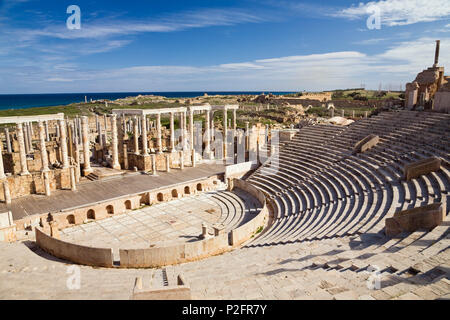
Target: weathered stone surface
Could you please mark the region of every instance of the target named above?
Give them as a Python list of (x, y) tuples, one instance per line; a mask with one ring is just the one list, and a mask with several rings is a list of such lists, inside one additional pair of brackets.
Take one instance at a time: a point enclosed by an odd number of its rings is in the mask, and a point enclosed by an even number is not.
[(431, 230), (442, 223), (445, 213), (445, 205), (438, 203), (433, 204), (399, 212), (395, 214), (392, 218), (387, 218), (385, 221), (385, 232), (387, 236), (394, 236), (404, 231), (411, 232), (421, 229)]
[(406, 181), (416, 178), (422, 175), (437, 171), (440, 169), (442, 160), (436, 157), (432, 157), (430, 158), (424, 159), (416, 162), (405, 165), (404, 170), (404, 177)]
[(368, 150), (373, 147), (379, 143), (379, 136), (372, 134), (365, 137), (365, 138), (356, 143), (353, 150), (353, 154), (360, 153), (362, 153)]

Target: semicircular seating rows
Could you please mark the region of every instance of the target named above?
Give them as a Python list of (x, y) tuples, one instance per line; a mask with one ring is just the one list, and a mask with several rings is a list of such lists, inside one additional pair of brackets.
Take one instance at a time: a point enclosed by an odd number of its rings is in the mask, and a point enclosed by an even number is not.
[(226, 231), (232, 230), (252, 219), (254, 215), (260, 212), (262, 208), (256, 199), (240, 189), (235, 188), (232, 192), (228, 191), (219, 191), (208, 194), (211, 198), (221, 209), (221, 216), (218, 222), (216, 223), (224, 225)]
[[(449, 199), (450, 180), (449, 161), (450, 142), (448, 138), (450, 131), (450, 115), (438, 113), (409, 111), (383, 112), (375, 116), (355, 122), (347, 127), (324, 124), (304, 127), (287, 143), (281, 146), (276, 166), (267, 162), (246, 179), (265, 194), (273, 212), (273, 224), (264, 232), (247, 246), (259, 246), (325, 239), (365, 233), (378, 233), (383, 230), (385, 218), (392, 216), (395, 212), (437, 202), (447, 203)], [(439, 157), (444, 161), (440, 171), (424, 175), (407, 182), (402, 179), (404, 165), (431, 156)], [(354, 144), (371, 134), (380, 136), (380, 143), (364, 153), (352, 154)]]

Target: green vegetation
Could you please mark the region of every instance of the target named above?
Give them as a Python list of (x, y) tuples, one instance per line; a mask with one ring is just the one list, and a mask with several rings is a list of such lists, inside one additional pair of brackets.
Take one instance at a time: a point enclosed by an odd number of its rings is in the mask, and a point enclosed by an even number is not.
[(361, 89), (347, 89), (343, 90), (337, 90), (333, 91), (332, 98), (334, 100), (355, 100), (366, 101), (374, 99), (380, 100), (378, 99), (399, 98), (404, 92), (396, 91), (389, 91), (391, 92), (385, 91), (367, 90)]

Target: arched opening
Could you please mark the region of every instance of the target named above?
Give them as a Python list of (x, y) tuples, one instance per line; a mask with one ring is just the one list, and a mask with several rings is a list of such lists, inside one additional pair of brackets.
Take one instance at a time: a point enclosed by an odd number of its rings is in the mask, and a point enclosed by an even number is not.
[(147, 193), (142, 195), (141, 194), (140, 201), (140, 205), (143, 206), (147, 205), (148, 204), (148, 200), (149, 194)]
[(202, 191), (203, 189), (203, 187), (201, 183), (198, 183), (196, 188), (198, 192), (199, 191)]
[(157, 200), (160, 202), (164, 201), (164, 197), (162, 193), (158, 193), (157, 196)]
[(173, 198), (178, 198), (178, 191), (175, 189), (173, 189), (171, 193)]
[(132, 201), (129, 200), (125, 201), (125, 208), (126, 210), (130, 210), (132, 209), (131, 202)]
[(73, 214), (69, 215), (66, 217), (68, 223), (71, 224), (75, 224), (75, 218)]
[(108, 205), (106, 208), (107, 213), (111, 215), (115, 214), (114, 213), (114, 207), (112, 205)]
[(95, 211), (93, 209), (89, 209), (91, 210), (88, 210), (87, 214), (87, 218), (93, 220), (95, 220)]
[(190, 194), (190, 190), (189, 186), (186, 186), (184, 189), (184, 194)]

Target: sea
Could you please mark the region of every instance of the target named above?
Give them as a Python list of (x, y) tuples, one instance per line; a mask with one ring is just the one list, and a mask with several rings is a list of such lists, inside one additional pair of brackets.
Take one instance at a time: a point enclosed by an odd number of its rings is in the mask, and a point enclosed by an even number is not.
[[(97, 93), (69, 93), (47, 94), (0, 94), (0, 110), (32, 108), (36, 107), (61, 106), (67, 105), (73, 103), (81, 103), (85, 101), (85, 97), (87, 97), (87, 101), (94, 100), (100, 100), (105, 99), (112, 100), (141, 95), (152, 95), (163, 96), (169, 98), (190, 98), (202, 96), (206, 93), (209, 95), (245, 95), (243, 94), (256, 95), (261, 94), (264, 92), (250, 91), (239, 91), (233, 92), (229, 91), (219, 92), (207, 92), (131, 92)], [(289, 94), (294, 92), (269, 92), (275, 95)]]

